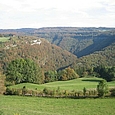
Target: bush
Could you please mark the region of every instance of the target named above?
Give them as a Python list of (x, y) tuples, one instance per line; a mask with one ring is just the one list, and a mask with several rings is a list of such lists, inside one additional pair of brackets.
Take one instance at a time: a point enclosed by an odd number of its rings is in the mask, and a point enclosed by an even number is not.
[(115, 88), (112, 88), (111, 90), (110, 88), (111, 96), (115, 96)]
[(5, 95), (12, 95), (12, 90), (10, 88), (6, 88)]
[(106, 93), (107, 95), (108, 92), (108, 86), (106, 80), (101, 80), (97, 86), (98, 96), (100, 97), (104, 97)]
[(4, 94), (7, 95), (20, 95), (20, 90), (18, 89), (13, 89), (15, 88), (9, 89), (11, 88), (6, 88), (6, 90)]
[(5, 85), (6, 87), (14, 85), (12, 82), (6, 81), (5, 80)]

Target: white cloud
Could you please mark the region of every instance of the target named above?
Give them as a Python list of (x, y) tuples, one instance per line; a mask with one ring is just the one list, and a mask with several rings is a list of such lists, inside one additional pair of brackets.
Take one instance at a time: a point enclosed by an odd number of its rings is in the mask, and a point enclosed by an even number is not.
[(0, 22), (0, 28), (16, 28), (35, 27), (40, 28), (38, 27), (53, 26), (85, 26), (83, 27), (87, 26), (91, 27), (94, 26), (98, 27), (99, 26), (108, 26), (115, 27), (115, 0), (0, 0), (0, 15), (1, 13)]

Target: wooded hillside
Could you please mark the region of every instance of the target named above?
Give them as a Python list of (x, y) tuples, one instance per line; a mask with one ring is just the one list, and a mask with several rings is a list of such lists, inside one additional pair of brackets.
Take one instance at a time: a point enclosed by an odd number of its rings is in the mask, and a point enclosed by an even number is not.
[(99, 51), (106, 47), (112, 43), (115, 42), (115, 28), (106, 28), (102, 27), (98, 28), (92, 27), (87, 28), (83, 27), (47, 27), (45, 28), (37, 28), (39, 29), (33, 28), (26, 28), (10, 30), (0, 30), (0, 33), (9, 34), (24, 35), (28, 35), (35, 36), (47, 39), (50, 42), (59, 46), (63, 49), (68, 51), (74, 54), (78, 57), (82, 57), (83, 56), (88, 55), (95, 52), (95, 51)]
[(77, 57), (69, 52), (64, 50), (61, 48), (57, 46), (52, 44), (48, 41), (42, 38), (25, 36), (13, 36), (15, 37), (11, 37), (9, 41), (4, 43), (3, 42), (1, 46), (0, 57), (1, 66), (2, 64), (5, 67), (6, 64), (11, 61), (16, 59), (17, 58), (29, 58), (35, 61), (39, 66), (45, 70), (55, 70), (67, 67), (68, 66), (73, 63), (73, 62), (77, 60)]

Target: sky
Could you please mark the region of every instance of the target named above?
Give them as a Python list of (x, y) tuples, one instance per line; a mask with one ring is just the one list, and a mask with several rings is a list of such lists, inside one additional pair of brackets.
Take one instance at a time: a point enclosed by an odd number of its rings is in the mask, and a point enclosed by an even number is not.
[(11, 29), (28, 28), (32, 28), (51, 27), (115, 27), (115, 0), (0, 0), (0, 29)]

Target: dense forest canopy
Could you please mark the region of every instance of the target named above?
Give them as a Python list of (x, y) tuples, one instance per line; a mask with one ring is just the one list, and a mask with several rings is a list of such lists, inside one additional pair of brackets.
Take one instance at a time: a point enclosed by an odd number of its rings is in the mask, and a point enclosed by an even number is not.
[(35, 37), (29, 36), (12, 36), (14, 37), (10, 37), (10, 40), (6, 42), (1, 44), (0, 59), (1, 63), (0, 64), (5, 67), (6, 64), (12, 60), (15, 60), (17, 58), (29, 58), (33, 60), (42, 68), (46, 71), (47, 70), (55, 70), (67, 67), (68, 66), (73, 63), (73, 62), (77, 60), (77, 57), (71, 53), (67, 51), (66, 51), (59, 47), (53, 44), (52, 44), (46, 40), (42, 38)]
[(82, 57), (83, 56), (88, 55), (95, 52), (95, 51), (99, 51), (106, 47), (112, 43), (115, 42), (115, 28), (109, 28), (101, 27), (97, 28), (91, 27), (87, 28), (83, 27), (47, 27), (45, 28), (41, 28), (37, 29), (33, 28), (26, 28), (10, 30), (0, 30), (0, 33), (9, 34), (24, 35), (28, 35), (35, 36), (47, 39), (50, 42), (59, 46), (63, 49), (68, 51), (74, 54), (78, 57)]
[[(108, 81), (114, 80), (115, 78), (114, 74), (115, 58), (115, 28), (92, 28), (64, 27), (48, 27), (46, 28), (41, 28), (37, 29), (33, 28), (26, 28), (20, 29), (0, 30), (0, 71), (6, 70), (9, 63), (13, 61), (14, 60), (22, 58), (23, 59), (27, 58), (35, 62), (44, 72), (45, 77), (44, 82), (56, 81), (57, 80), (67, 80), (71, 79), (85, 76), (90, 75), (92, 75), (104, 78)], [(98, 66), (102, 65), (107, 69), (103, 69), (105, 73), (104, 74), (104, 75), (98, 71), (96, 71), (96, 67), (100, 67)], [(68, 79), (68, 74), (70, 73), (74, 73)], [(73, 71), (73, 69), (76, 73), (72, 72)], [(69, 67), (71, 68), (69, 71)]]
[(6, 76), (6, 81), (8, 81), (15, 84), (24, 83), (24, 82), (29, 83), (27, 82), (33, 83), (37, 83), (39, 84), (44, 82), (44, 77), (42, 73), (42, 71), (38, 65), (33, 61), (29, 59), (24, 59), (20, 58), (22, 59), (17, 59), (10, 62), (7, 67), (5, 72)]

